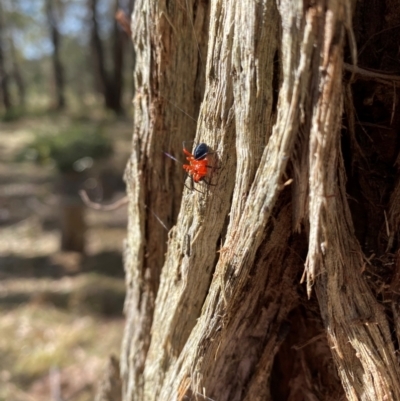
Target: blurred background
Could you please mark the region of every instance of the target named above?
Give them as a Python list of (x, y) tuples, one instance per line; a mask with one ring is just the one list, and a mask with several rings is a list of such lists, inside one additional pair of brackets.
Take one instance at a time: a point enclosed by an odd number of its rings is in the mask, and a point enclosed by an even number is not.
[[(132, 76), (134, 57), (130, 35), (129, 20), (134, 0), (0, 0), (0, 331), (0, 401), (71, 400), (81, 401), (94, 399), (96, 385), (111, 353), (118, 356), (123, 328), (124, 276), (121, 256), (126, 227), (126, 205), (120, 201), (125, 195), (123, 172), (130, 152), (132, 131), (131, 102), (134, 92)], [(103, 205), (120, 205), (105, 211), (85, 205), (77, 192), (83, 189), (90, 200)]]

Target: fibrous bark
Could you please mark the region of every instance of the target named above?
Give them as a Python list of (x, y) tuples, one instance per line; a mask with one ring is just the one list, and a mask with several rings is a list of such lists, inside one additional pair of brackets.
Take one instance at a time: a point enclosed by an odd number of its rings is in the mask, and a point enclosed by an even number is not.
[(155, 302), (160, 282), (160, 276), (167, 248), (168, 234), (164, 226), (169, 228), (175, 223), (179, 210), (183, 184), (183, 169), (166, 156), (164, 151), (179, 158), (182, 153), (182, 142), (193, 140), (196, 127), (195, 121), (204, 89), (204, 74), (205, 52), (209, 11), (207, 3), (200, 1), (174, 2), (157, 2), (137, 1), (132, 20), (132, 30), (137, 48), (136, 55), (135, 85), (137, 92), (134, 101), (135, 128), (133, 138), (133, 151), (126, 170), (127, 191), (130, 199), (128, 233), (126, 244), (125, 261), (127, 292), (125, 307), (127, 318), (121, 360), (121, 374), (124, 384), (125, 397), (143, 398), (144, 383), (143, 373), (150, 341)]
[[(177, 109), (193, 115), (191, 96), (202, 93), (198, 55), (205, 42), (201, 27), (206, 20), (202, 2), (139, 2), (133, 20), (135, 46), (137, 51), (134, 146), (126, 177), (130, 199), (130, 217), (126, 256), (128, 295), (126, 305), (127, 320), (121, 362), (125, 400), (245, 400), (308, 399), (391, 400), (400, 399), (399, 373), (387, 315), (363, 274), (365, 258), (353, 225), (346, 192), (346, 169), (341, 140), (345, 94), (349, 96), (349, 86), (343, 79), (346, 42), (351, 62), (357, 63), (356, 40), (352, 26), (352, 6), (344, 0), (312, 2), (215, 0), (211, 2), (208, 49), (205, 65), (205, 88), (197, 124), (196, 142), (206, 142), (214, 153), (209, 157), (216, 169), (211, 169), (209, 178), (216, 186), (199, 185), (196, 192), (185, 188), (181, 201), (179, 177), (162, 155), (163, 150), (177, 155), (187, 117)], [(154, 214), (163, 222), (176, 223), (167, 238)], [(357, 140), (351, 126), (352, 113), (348, 111), (350, 141), (354, 147)], [(290, 354), (290, 363), (282, 357)]]

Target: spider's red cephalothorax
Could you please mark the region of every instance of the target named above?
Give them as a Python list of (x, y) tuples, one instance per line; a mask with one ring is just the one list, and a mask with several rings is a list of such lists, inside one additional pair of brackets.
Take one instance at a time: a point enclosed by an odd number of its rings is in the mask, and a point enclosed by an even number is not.
[(184, 146), (183, 151), (187, 157), (186, 158), (190, 164), (184, 164), (183, 168), (189, 175), (195, 183), (197, 183), (204, 179), (207, 175), (207, 168), (212, 168), (208, 164), (207, 156), (209, 152), (209, 147), (205, 143), (201, 143), (194, 148), (194, 152), (192, 155)]

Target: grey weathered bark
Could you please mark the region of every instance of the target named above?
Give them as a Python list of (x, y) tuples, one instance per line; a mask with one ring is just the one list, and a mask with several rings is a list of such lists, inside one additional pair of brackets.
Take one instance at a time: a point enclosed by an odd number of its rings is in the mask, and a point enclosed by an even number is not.
[[(183, 175), (174, 162), (165, 156), (164, 152), (181, 155), (182, 141), (194, 139), (195, 123), (204, 89), (204, 66), (208, 21), (208, 5), (202, 1), (188, 2), (186, 8), (175, 2), (170, 2), (173, 12), (163, 3), (136, 1), (132, 22), (132, 30), (136, 36), (137, 51), (136, 58), (135, 85), (138, 90), (134, 100), (135, 126), (133, 141), (133, 152), (126, 171), (126, 179), (130, 201), (128, 231), (125, 259), (128, 290), (125, 308), (127, 316), (127, 323), (124, 339), (124, 351), (121, 357), (121, 376), (129, 393), (143, 394), (143, 371), (150, 340), (150, 333), (160, 278), (166, 250), (167, 233), (157, 219), (170, 226), (175, 223), (179, 210), (183, 184)], [(198, 46), (193, 47), (195, 34), (198, 38)]]
[[(303, 2), (266, 0), (258, 1), (212, 0), (210, 7), (205, 1), (141, 1), (137, 2), (132, 22), (137, 60), (135, 74), (137, 93), (134, 103), (135, 121), (132, 155), (125, 172), (130, 204), (125, 258), (128, 293), (125, 308), (127, 320), (122, 350), (121, 371), (124, 400), (298, 400), (303, 399), (400, 400), (399, 369), (395, 353), (396, 340), (391, 337), (392, 323), (363, 271), (369, 261), (354, 229), (346, 191), (346, 174), (352, 171), (342, 153), (341, 134), (345, 104), (351, 150), (358, 146), (348, 83), (343, 80), (346, 43), (353, 63), (357, 62), (356, 40), (352, 29), (353, 9), (346, 0)], [(201, 99), (195, 142), (206, 142), (215, 153), (209, 158), (220, 168), (210, 173), (214, 187), (200, 184), (197, 191), (185, 190), (181, 199), (181, 176), (162, 152), (179, 154), (180, 142), (192, 135), (194, 127), (187, 114), (195, 116)], [(397, 229), (399, 211), (389, 213), (393, 229)], [(174, 225), (167, 236), (154, 214), (167, 225)], [(300, 282), (302, 272), (309, 298)], [(205, 86), (203, 94), (203, 62), (205, 66)]]

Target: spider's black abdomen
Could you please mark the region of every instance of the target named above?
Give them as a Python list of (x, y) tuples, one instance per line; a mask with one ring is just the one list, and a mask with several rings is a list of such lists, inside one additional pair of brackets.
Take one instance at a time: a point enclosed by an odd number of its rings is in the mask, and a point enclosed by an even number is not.
[(205, 143), (201, 143), (195, 147), (193, 155), (196, 161), (197, 160), (201, 160), (205, 158), (206, 157), (209, 150), (209, 148)]

